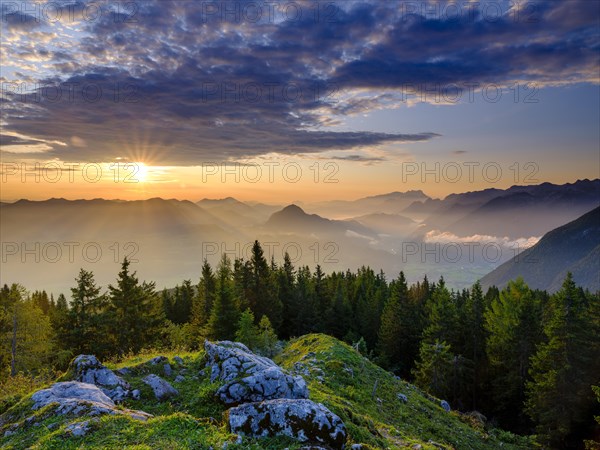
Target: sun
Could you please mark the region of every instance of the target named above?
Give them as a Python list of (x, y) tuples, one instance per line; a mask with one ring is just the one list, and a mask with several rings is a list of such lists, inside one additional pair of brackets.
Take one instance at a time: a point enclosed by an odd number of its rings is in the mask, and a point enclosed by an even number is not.
[(148, 179), (148, 174), (149, 170), (147, 166), (142, 162), (136, 162), (135, 165), (137, 170), (135, 174), (135, 179), (142, 183), (146, 182)]

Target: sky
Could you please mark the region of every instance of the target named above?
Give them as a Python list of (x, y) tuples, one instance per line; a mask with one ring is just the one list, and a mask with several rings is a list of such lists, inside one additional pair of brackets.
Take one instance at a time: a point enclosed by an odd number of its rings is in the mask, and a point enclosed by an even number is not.
[(0, 201), (12, 201), (22, 198), (41, 200), (52, 197), (141, 199), (155, 197), (187, 199), (234, 197), (243, 200), (278, 202), (350, 199), (393, 191), (421, 190), (433, 197), (492, 187), (505, 188), (515, 184), (562, 183), (600, 176), (600, 14), (597, 1), (275, 1), (188, 1), (78, 2), (70, 0), (39, 2), (2, 1), (1, 40)]

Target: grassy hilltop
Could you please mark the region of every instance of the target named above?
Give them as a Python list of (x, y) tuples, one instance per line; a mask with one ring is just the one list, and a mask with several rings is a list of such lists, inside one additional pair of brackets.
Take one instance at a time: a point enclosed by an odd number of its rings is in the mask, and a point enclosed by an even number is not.
[[(204, 350), (192, 353), (164, 353), (177, 374), (183, 372), (183, 381), (170, 383), (179, 390), (179, 395), (170, 401), (160, 402), (156, 400), (150, 388), (140, 380), (150, 372), (164, 377), (162, 366), (149, 364), (149, 360), (156, 355), (141, 354), (116, 364), (106, 364), (111, 370), (128, 367), (130, 372), (122, 377), (142, 393), (140, 400), (127, 399), (121, 407), (150, 413), (155, 416), (145, 423), (123, 415), (105, 415), (93, 420), (89, 417), (57, 416), (51, 405), (32, 413), (30, 394), (0, 414), (0, 447), (8, 449), (99, 449), (114, 448), (137, 449), (222, 449), (225, 443), (228, 449), (298, 449), (306, 445), (284, 437), (257, 439), (244, 438), (241, 442), (226, 429), (224, 415), (226, 408), (213, 397), (221, 382), (210, 383), (209, 371), (204, 370), (206, 356)], [(356, 442), (364, 448), (481, 449), (518, 449), (533, 448), (527, 439), (496, 429), (487, 429), (477, 418), (446, 411), (440, 406), (440, 401), (370, 362), (349, 346), (331, 337), (320, 334), (311, 334), (291, 341), (274, 360), (284, 368), (302, 375), (308, 383), (311, 400), (322, 403), (342, 419), (348, 430), (347, 448)], [(69, 426), (74, 421), (90, 421), (85, 436), (75, 436)], [(183, 365), (178, 364), (173, 358), (178, 355), (183, 358)], [(406, 403), (399, 398), (399, 394), (406, 396)], [(67, 372), (60, 381), (70, 379)]]

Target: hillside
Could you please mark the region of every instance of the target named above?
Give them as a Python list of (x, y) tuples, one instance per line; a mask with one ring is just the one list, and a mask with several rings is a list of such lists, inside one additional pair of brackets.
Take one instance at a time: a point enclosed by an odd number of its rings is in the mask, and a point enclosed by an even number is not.
[[(223, 448), (226, 442), (228, 449), (300, 449), (302, 444), (288, 437), (275, 436), (258, 439), (237, 436), (229, 431), (226, 424), (231, 424), (236, 408), (229, 409), (214, 394), (226, 381), (210, 380), (216, 368), (204, 369), (208, 360), (215, 357), (210, 343), (207, 352), (168, 354), (163, 359), (150, 355), (139, 355), (109, 366), (95, 373), (96, 386), (116, 373), (124, 380), (121, 384), (134, 392), (133, 399), (126, 395), (123, 403), (95, 417), (80, 402), (69, 412), (53, 403), (32, 412), (32, 405), (39, 400), (40, 394), (23, 398), (0, 416), (0, 447), (8, 449), (31, 447), (36, 449), (119, 448), (151, 449)], [(294, 375), (296, 381), (301, 374), (307, 384), (311, 400), (321, 403), (344, 422), (347, 433), (346, 449), (353, 444), (363, 444), (354, 448), (403, 448), (510, 449), (531, 448), (526, 439), (498, 430), (487, 428), (473, 417), (443, 410), (441, 402), (371, 363), (349, 346), (328, 336), (312, 334), (293, 340), (275, 360), (279, 365)], [(178, 393), (163, 401), (156, 400), (152, 389), (141, 380), (151, 374), (159, 375), (173, 385)], [(76, 363), (72, 363), (71, 369), (59, 381), (74, 380)], [(93, 404), (92, 411), (101, 410), (101, 404)], [(229, 370), (224, 361), (221, 371)], [(262, 358), (256, 358), (261, 362), (272, 363)], [(314, 433), (315, 429), (308, 429), (307, 434)]]
[(567, 273), (571, 272), (577, 284), (594, 292), (600, 289), (600, 219), (600, 208), (596, 208), (577, 219), (547, 233), (538, 243), (500, 266), (480, 280), (484, 288), (493, 285), (503, 287), (511, 280), (521, 276), (532, 289), (543, 289), (553, 292), (559, 290)]

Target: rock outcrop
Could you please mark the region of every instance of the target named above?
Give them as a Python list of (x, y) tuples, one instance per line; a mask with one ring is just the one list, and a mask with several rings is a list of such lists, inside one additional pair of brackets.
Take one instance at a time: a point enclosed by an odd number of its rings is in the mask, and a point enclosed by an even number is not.
[(209, 359), (207, 364), (211, 372), (211, 382), (220, 379), (229, 382), (217, 391), (217, 395), (224, 404), (231, 405), (277, 399), (308, 399), (308, 390), (305, 380), (300, 376), (293, 376), (286, 373), (270, 359), (253, 354), (247, 347), (242, 344), (225, 341), (214, 344), (206, 340), (205, 347)]
[(117, 375), (111, 370), (102, 365), (94, 355), (79, 355), (71, 362), (70, 371), (73, 375), (73, 380), (81, 382), (96, 385), (109, 397), (116, 402), (121, 402), (126, 398), (132, 396), (131, 387), (128, 382)]
[(104, 414), (120, 414), (127, 415), (133, 418), (145, 421), (153, 415), (140, 411), (121, 409), (116, 408), (114, 401), (103, 392), (99, 387), (92, 384), (75, 381), (59, 382), (54, 384), (48, 388), (37, 391), (30, 397), (33, 402), (32, 410), (37, 410), (53, 403), (57, 403), (57, 408), (52, 413), (61, 415), (68, 414), (72, 414), (78, 416), (88, 415), (93, 416)]
[(228, 414), (228, 423), (231, 431), (243, 435), (255, 437), (266, 437), (278, 435), (286, 435), (303, 442), (316, 442), (324, 444), (336, 449), (342, 449), (346, 440), (346, 430), (342, 420), (321, 404), (315, 403), (309, 400), (302, 400), (280, 399), (246, 404), (229, 409)]
[(343, 448), (346, 438), (346, 429), (341, 419), (321, 404), (308, 400), (309, 392), (305, 381), (302, 376), (289, 374), (271, 360), (254, 354), (243, 344), (226, 341), (212, 343), (206, 340), (205, 347), (208, 358), (207, 367), (210, 371), (211, 381), (222, 380), (228, 382), (217, 390), (216, 395), (225, 405), (239, 405), (227, 410), (228, 426), (232, 432), (253, 437), (266, 437), (280, 435), (286, 435), (304, 442), (318, 443), (334, 448)]
[(155, 396), (159, 401), (163, 401), (169, 398), (177, 396), (180, 393), (169, 383), (155, 374), (151, 374), (146, 376), (142, 381), (151, 387), (153, 391)]

